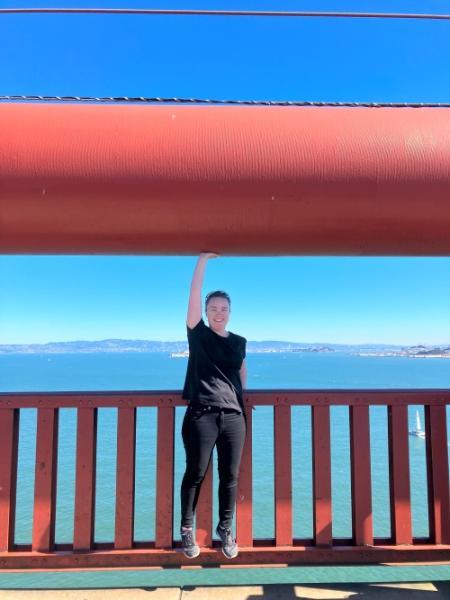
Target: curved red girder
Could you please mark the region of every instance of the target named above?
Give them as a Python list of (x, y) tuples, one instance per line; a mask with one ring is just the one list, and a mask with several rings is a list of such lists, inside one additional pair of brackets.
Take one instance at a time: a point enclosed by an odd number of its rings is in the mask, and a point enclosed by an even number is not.
[(40, 254), (194, 254), (207, 249), (230, 255), (450, 255), (450, 108), (366, 108), (223, 106), (185, 106), (0, 103), (0, 252)]

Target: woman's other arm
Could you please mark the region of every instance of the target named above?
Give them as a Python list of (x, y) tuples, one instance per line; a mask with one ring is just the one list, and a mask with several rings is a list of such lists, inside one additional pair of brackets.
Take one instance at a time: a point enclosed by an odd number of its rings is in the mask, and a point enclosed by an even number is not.
[[(243, 392), (245, 392), (247, 384), (247, 372), (246, 359), (244, 359), (241, 368), (239, 372), (241, 381), (242, 387)], [(252, 410), (255, 410), (255, 406), (251, 406)], [(247, 407), (245, 410), (247, 411)]]
[(191, 329), (197, 325), (201, 319), (202, 315), (202, 304), (201, 295), (205, 269), (208, 258), (215, 258), (219, 255), (208, 252), (202, 252), (199, 256), (193, 275), (191, 284), (186, 325)]
[(247, 379), (247, 370), (246, 361), (244, 358), (241, 368), (239, 372), (242, 386), (243, 391), (244, 390), (246, 389)]

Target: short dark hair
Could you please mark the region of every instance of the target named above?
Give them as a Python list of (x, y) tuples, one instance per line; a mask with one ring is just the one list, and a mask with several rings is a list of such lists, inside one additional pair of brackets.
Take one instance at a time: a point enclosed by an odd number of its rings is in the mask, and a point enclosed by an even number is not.
[(217, 290), (207, 294), (205, 300), (205, 309), (206, 309), (210, 300), (215, 297), (223, 298), (227, 300), (230, 306), (231, 306), (231, 301), (230, 297), (226, 292), (218, 290)]

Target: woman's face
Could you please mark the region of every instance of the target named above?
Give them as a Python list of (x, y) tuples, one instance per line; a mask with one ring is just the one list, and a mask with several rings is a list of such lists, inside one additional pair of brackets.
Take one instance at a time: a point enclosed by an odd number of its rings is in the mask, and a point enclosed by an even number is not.
[(224, 331), (228, 322), (230, 313), (230, 307), (227, 299), (219, 297), (214, 297), (209, 300), (206, 310), (206, 315), (211, 329), (220, 334)]

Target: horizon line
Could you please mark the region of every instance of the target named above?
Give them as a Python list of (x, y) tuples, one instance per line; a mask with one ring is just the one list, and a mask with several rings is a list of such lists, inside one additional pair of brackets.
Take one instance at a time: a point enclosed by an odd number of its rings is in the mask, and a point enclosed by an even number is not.
[[(388, 342), (309, 342), (270, 339), (263, 340), (247, 340), (247, 344), (252, 343), (275, 343), (295, 344), (324, 345), (348, 345), (352, 346), (361, 345), (379, 345), (402, 346), (414, 347), (425, 346), (450, 346), (450, 342), (430, 342), (410, 343)], [(188, 344), (187, 339), (183, 340), (165, 340), (130, 338), (104, 338), (93, 340), (70, 340), (60, 341), (38, 342), (0, 342), (0, 347), (5, 346), (22, 346), (59, 344), (82, 343), (98, 343), (110, 341), (127, 342), (141, 342), (164, 343), (181, 343)]]

